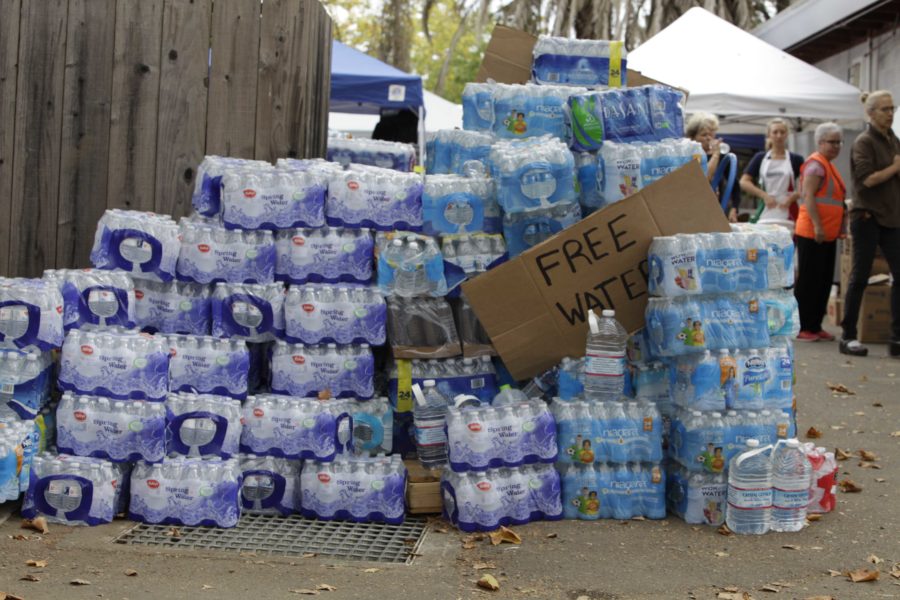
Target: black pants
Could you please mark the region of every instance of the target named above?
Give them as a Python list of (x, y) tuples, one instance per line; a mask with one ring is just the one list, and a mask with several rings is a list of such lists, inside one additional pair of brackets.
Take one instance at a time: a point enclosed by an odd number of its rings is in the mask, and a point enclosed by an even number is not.
[(874, 217), (863, 211), (855, 211), (851, 213), (850, 226), (852, 237), (853, 262), (848, 288), (845, 292), (844, 314), (842, 322), (843, 338), (848, 340), (857, 338), (857, 326), (861, 302), (867, 284), (877, 247), (880, 246), (887, 261), (894, 280), (891, 291), (891, 341), (900, 341), (900, 288), (897, 283), (900, 279), (900, 228), (889, 228), (880, 226)]
[(828, 300), (833, 281), (836, 250), (836, 241), (817, 243), (814, 239), (796, 236), (795, 243), (797, 252), (798, 272), (794, 290), (798, 305), (801, 331), (816, 333), (820, 332), (823, 319), (826, 313)]

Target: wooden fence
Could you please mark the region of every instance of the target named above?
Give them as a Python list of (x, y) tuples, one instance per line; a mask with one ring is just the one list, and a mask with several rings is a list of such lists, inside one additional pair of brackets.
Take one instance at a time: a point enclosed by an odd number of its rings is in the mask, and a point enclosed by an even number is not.
[(0, 0), (0, 275), (39, 276), (44, 268), (86, 267), (97, 221), (107, 207), (147, 210), (181, 216), (189, 211), (196, 170), (205, 153), (262, 159), (325, 156), (331, 53), (331, 20), (318, 0)]

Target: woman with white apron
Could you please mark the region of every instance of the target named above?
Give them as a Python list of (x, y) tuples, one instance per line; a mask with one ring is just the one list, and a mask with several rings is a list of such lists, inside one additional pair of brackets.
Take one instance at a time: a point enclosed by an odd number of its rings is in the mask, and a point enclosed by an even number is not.
[(786, 144), (788, 133), (788, 125), (783, 119), (777, 118), (767, 122), (766, 151), (757, 153), (751, 160), (740, 179), (741, 191), (759, 198), (762, 202), (756, 216), (755, 221), (781, 224), (793, 230), (793, 223), (796, 219), (798, 208), (796, 202), (799, 197), (798, 179), (803, 157), (794, 153), (787, 151)]

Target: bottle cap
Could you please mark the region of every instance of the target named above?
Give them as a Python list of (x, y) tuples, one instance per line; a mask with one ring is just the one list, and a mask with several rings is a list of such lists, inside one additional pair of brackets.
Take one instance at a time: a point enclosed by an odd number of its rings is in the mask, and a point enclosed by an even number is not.
[(606, 309), (602, 310), (602, 316), (605, 317), (614, 317), (615, 315), (615, 310), (611, 309)]
[(746, 442), (746, 446), (750, 448), (755, 448), (759, 447), (759, 441), (755, 439), (747, 439)]

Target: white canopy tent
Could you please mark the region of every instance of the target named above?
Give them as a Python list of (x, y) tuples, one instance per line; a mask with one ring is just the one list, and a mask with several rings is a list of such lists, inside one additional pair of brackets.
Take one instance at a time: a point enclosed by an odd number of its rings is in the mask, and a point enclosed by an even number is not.
[(729, 130), (750, 130), (776, 115), (791, 119), (799, 130), (805, 122), (833, 120), (846, 123), (859, 123), (864, 118), (858, 89), (778, 49), (701, 8), (693, 8), (628, 55), (628, 68), (640, 71), (643, 75), (689, 91), (686, 112), (706, 111), (718, 115), (724, 125), (735, 123)]
[[(435, 131), (442, 129), (460, 128), (462, 124), (462, 106), (449, 101), (426, 90), (424, 91), (425, 131)], [(375, 126), (379, 120), (379, 115), (331, 112), (329, 116), (329, 129), (349, 133), (356, 137), (370, 137)]]

